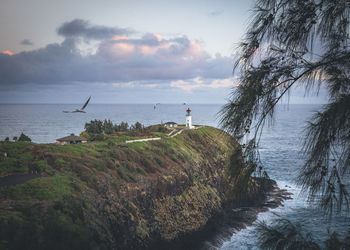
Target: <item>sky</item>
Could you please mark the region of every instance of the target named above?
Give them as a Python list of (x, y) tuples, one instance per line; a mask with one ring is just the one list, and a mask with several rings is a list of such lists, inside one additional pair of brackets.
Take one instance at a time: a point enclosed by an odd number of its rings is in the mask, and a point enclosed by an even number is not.
[[(24, 0), (2, 0), (0, 12), (0, 103), (82, 103), (91, 95), (91, 103), (225, 103), (238, 82), (232, 73), (233, 63), (237, 46), (246, 29), (254, 2), (253, 0), (206, 0), (196, 1), (124, 0), (76, 0), (72, 1)], [(319, 98), (305, 98), (296, 90), (296, 96), (291, 98), (291, 103), (315, 103), (320, 102)]]

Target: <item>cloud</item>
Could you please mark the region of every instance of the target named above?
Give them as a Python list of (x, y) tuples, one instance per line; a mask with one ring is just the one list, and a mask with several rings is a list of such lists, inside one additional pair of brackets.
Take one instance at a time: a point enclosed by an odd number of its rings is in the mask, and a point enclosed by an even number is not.
[(170, 84), (171, 87), (179, 88), (186, 92), (188, 92), (190, 93), (195, 89), (202, 87), (202, 81), (199, 79), (201, 78), (195, 78), (188, 81), (181, 80), (173, 81)]
[(73, 21), (63, 23), (57, 30), (57, 33), (62, 36), (68, 38), (79, 38), (99, 40), (107, 39), (117, 35), (126, 35), (132, 33), (130, 30), (121, 28), (113, 27), (109, 27), (98, 25), (91, 25), (88, 20), (78, 19), (71, 20)]
[(0, 54), (2, 54), (12, 56), (14, 53), (8, 50), (3, 50), (5, 51), (1, 51)]
[(29, 39), (25, 39), (20, 42), (21, 45), (32, 46), (33, 44)]
[[(210, 84), (207, 80), (226, 79), (232, 75), (232, 60), (219, 54), (212, 56), (206, 52), (199, 41), (183, 36), (165, 38), (158, 34), (147, 33), (140, 37), (130, 37), (122, 32), (117, 32), (112, 28), (91, 25), (85, 21), (79, 21), (81, 29), (67, 32), (66, 27), (72, 24), (72, 22), (66, 23), (59, 28), (67, 37), (62, 43), (54, 43), (42, 48), (15, 54), (3, 52), (0, 56), (0, 85), (9, 86), (33, 83), (49, 85), (82, 83), (106, 83), (110, 84), (117, 83), (115, 86), (132, 82), (151, 86), (170, 85), (176, 88), (193, 89), (197, 86), (208, 86), (219, 87), (223, 86), (220, 82)], [(80, 45), (79, 39), (75, 39), (78, 35), (85, 37), (97, 37), (101, 39), (93, 50), (88, 50)], [(191, 81), (191, 86), (176, 81)], [(201, 84), (192, 79), (205, 82)], [(94, 32), (97, 30), (104, 30), (104, 32)], [(74, 23), (73, 27), (80, 27)], [(70, 33), (74, 37), (68, 37)]]
[(234, 84), (234, 80), (233, 78), (219, 79), (214, 79), (216, 80), (210, 79), (203, 79), (199, 77), (195, 78), (186, 80), (182, 80), (172, 81), (169, 86), (173, 87), (178, 88), (186, 92), (191, 93), (192, 93), (194, 89), (202, 88), (206, 87), (207, 88), (217, 89), (218, 88), (231, 88), (238, 85)]

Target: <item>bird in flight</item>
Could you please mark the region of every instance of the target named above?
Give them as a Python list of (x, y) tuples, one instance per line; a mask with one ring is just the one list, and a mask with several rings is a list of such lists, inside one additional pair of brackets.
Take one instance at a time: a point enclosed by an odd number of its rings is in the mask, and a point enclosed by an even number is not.
[(159, 104), (160, 106), (160, 103), (156, 103), (154, 106), (154, 109), (156, 109)]
[(75, 113), (79, 112), (82, 113), (86, 113), (84, 110), (88, 104), (91, 98), (91, 96), (90, 96), (82, 107), (81, 109), (77, 109), (73, 111), (62, 111), (65, 113)]

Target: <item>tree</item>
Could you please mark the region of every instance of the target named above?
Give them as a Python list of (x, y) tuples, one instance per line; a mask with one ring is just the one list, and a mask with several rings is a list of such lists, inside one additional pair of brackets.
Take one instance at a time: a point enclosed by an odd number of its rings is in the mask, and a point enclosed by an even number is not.
[(123, 132), (125, 132), (129, 130), (129, 126), (127, 122), (121, 122), (119, 126), (120, 127), (120, 131)]
[(283, 218), (275, 218), (270, 226), (264, 222), (260, 222), (257, 224), (258, 240), (260, 243), (260, 247), (264, 249), (313, 249), (317, 250), (320, 249), (334, 250), (343, 249), (350, 249), (350, 244), (349, 240), (350, 232), (343, 238), (339, 238), (339, 235), (335, 232), (328, 232), (329, 236), (325, 241), (323, 246), (321, 242), (317, 242), (311, 233), (304, 230), (305, 226), (297, 222), (295, 223)]
[(17, 141), (18, 139), (17, 135), (16, 137), (15, 135), (13, 138), (14, 141)]
[(87, 133), (94, 134), (101, 134), (103, 131), (103, 125), (102, 121), (98, 120), (94, 119), (96, 120), (91, 120), (89, 123), (85, 123), (85, 130)]
[(345, 187), (346, 175), (349, 171), (350, 157), (350, 61), (349, 37), (350, 5), (349, 0), (257, 0), (251, 24), (240, 46), (240, 53), (233, 70), (240, 75), (239, 86), (233, 91), (231, 100), (221, 109), (221, 124), (223, 128), (238, 138), (249, 137), (249, 142), (244, 148), (244, 154), (249, 172), (254, 170), (261, 164), (258, 150), (259, 138), (263, 128), (267, 121), (272, 121), (277, 103), (297, 85), (302, 86), (308, 94), (316, 94), (320, 88), (328, 89), (329, 103), (325, 105), (312, 117), (307, 126), (303, 150), (306, 157), (306, 162), (299, 176), (299, 183), (308, 194), (311, 201), (315, 200), (320, 194), (319, 204), (326, 212), (340, 211), (348, 201), (348, 193)]
[(26, 141), (30, 142), (31, 140), (28, 136), (23, 133), (21, 133), (18, 139), (18, 141)]
[(105, 134), (110, 134), (114, 132), (114, 126), (111, 120), (109, 120), (105, 119), (103, 123), (102, 129)]
[(140, 122), (136, 122), (134, 125), (133, 124), (131, 129), (138, 132), (142, 132), (143, 130), (143, 126)]
[(266, 249), (311, 249), (320, 250), (321, 248), (315, 241), (310, 233), (303, 231), (303, 228), (300, 223), (293, 224), (288, 220), (281, 218), (279, 218), (274, 220), (270, 226), (263, 222), (258, 223), (257, 225), (258, 239), (260, 243), (261, 248)]

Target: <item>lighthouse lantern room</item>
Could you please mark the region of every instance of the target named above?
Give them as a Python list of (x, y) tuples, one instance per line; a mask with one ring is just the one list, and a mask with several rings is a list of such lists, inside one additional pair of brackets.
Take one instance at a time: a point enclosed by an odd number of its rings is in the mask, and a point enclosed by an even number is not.
[(186, 111), (186, 127), (190, 129), (194, 128), (194, 126), (192, 126), (192, 120), (191, 111), (189, 107)]

